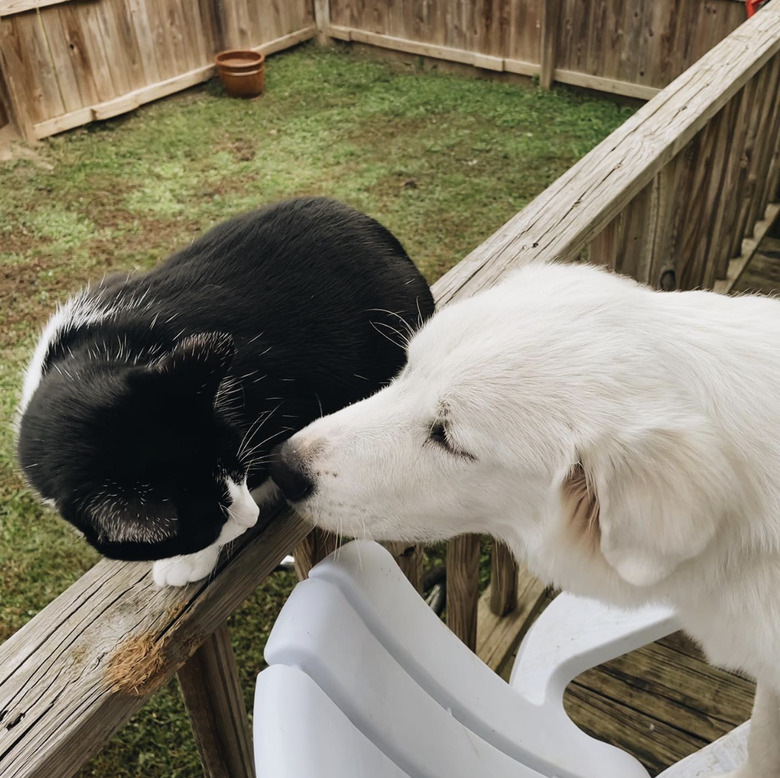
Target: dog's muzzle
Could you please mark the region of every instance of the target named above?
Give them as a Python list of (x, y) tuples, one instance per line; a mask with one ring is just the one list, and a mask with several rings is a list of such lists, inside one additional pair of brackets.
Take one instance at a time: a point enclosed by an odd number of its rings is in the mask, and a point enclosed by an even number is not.
[(290, 502), (298, 502), (311, 495), (315, 489), (315, 483), (309, 470), (299, 452), (291, 443), (287, 441), (273, 449), (273, 458), (270, 470), (271, 477), (281, 491), (286, 500)]

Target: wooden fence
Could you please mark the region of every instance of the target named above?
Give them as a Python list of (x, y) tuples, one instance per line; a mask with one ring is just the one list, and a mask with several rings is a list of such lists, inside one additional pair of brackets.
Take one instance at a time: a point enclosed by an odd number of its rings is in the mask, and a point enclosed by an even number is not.
[(103, 0), (0, 0), (0, 126), (9, 118), (27, 139), (41, 138), (97, 119), (105, 119), (210, 78), (214, 73), (213, 56), (223, 48), (241, 46), (272, 53), (313, 37), (354, 41), (498, 71), (540, 76), (544, 87), (556, 81), (648, 100), (746, 19), (744, 0)]
[[(780, 197), (780, 2), (772, 2), (670, 85), (523, 210), (437, 282), (433, 292), (440, 305), (493, 285), (509, 268), (536, 259), (575, 260), (582, 256), (666, 289), (714, 286), (726, 292), (744, 262), (745, 253), (778, 208), (771, 203)], [(253, 775), (250, 739), (225, 620), (270, 573), (281, 558), (307, 537), (307, 528), (292, 513), (281, 511), (234, 543), (212, 579), (180, 589), (155, 589), (146, 564), (102, 561), (0, 647), (0, 778), (66, 778), (76, 772), (149, 697), (177, 672), (207, 775), (241, 778)], [(478, 539), (467, 535), (449, 545), (449, 614), (461, 636), (472, 646), (476, 643)], [(493, 589), (484, 601), (513, 615), (479, 623), (493, 633), (493, 646), (504, 639), (505, 624), (539, 606), (543, 588), (523, 571), (517, 571), (502, 549), (495, 559)], [(303, 567), (327, 549), (328, 540), (317, 533), (298, 549)], [(414, 569), (414, 555), (401, 554), (401, 561)], [(495, 666), (503, 650), (486, 657)]]
[(5, 82), (9, 98), (8, 114), (27, 139), (41, 138), (98, 119), (106, 119), (213, 77), (215, 53), (228, 47), (247, 47), (269, 54), (316, 36), (312, 0), (89, 0), (85, 2), (67, 2), (63, 0), (0, 0), (0, 82)]
[(541, 74), (542, 84), (548, 87), (553, 80), (603, 91), (647, 99), (664, 87), (746, 19), (745, 3), (740, 0), (470, 0), (397, 0), (389, 4), (386, 0), (331, 0), (328, 34), (334, 37), (472, 65), (490, 70), (532, 75)]

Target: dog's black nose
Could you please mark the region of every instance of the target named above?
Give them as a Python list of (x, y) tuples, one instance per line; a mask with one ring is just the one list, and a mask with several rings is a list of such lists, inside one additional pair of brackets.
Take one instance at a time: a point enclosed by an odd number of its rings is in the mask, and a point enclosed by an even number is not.
[(273, 458), (270, 470), (271, 477), (288, 501), (294, 502), (302, 500), (309, 496), (313, 493), (315, 485), (302, 459), (289, 442), (285, 442), (273, 449)]

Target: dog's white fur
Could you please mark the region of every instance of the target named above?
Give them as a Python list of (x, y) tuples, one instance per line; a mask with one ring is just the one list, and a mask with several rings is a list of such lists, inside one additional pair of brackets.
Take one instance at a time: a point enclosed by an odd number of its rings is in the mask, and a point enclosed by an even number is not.
[(780, 301), (763, 297), (726, 297), (706, 292), (661, 293), (590, 266), (536, 263), (512, 274), (501, 285), (443, 309), (410, 341), (408, 365), (391, 385), (368, 399), (315, 422), (291, 438), (286, 451), (314, 478), (315, 492), (296, 507), (320, 526), (345, 534), (393, 540), (435, 541), (466, 532), (487, 533), (503, 540), (540, 578), (569, 590), (626, 605), (661, 599), (674, 604), (687, 631), (701, 642), (712, 662), (749, 673), (759, 681), (748, 761), (739, 778), (780, 777)]

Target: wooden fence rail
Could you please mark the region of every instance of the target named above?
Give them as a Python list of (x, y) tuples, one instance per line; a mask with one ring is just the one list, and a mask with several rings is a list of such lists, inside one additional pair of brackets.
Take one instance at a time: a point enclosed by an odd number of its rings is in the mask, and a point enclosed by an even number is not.
[[(759, 236), (767, 216), (777, 212), (780, 182), (780, 3), (774, 0), (653, 99), (528, 206), (436, 283), (433, 292), (440, 305), (491, 286), (510, 269), (531, 260), (587, 258), (668, 289), (710, 285), (725, 291), (741, 269), (745, 252)], [(211, 580), (181, 589), (155, 589), (146, 565), (102, 561), (0, 647), (0, 778), (68, 778), (158, 689), (178, 671), (208, 775), (249, 776), (252, 771), (247, 732), (225, 625), (228, 616), (268, 576), (280, 559), (306, 536), (307, 528), (292, 514), (282, 511), (271, 517), (269, 525), (237, 540)], [(492, 666), (502, 663), (508, 641), (500, 626), (539, 607), (542, 587), (507, 558), (497, 559), (493, 591), (486, 597), (505, 618), (492, 617), (483, 597), (476, 610), (478, 538), (468, 536), (454, 540), (447, 556), (459, 563), (448, 574), (450, 590), (463, 593), (447, 602), (450, 619), (470, 645), (476, 642)], [(514, 586), (519, 594), (514, 616), (512, 612)], [(415, 558), (395, 549), (405, 561)], [(492, 635), (488, 645), (479, 633)], [(326, 537), (316, 547), (324, 551)]]

